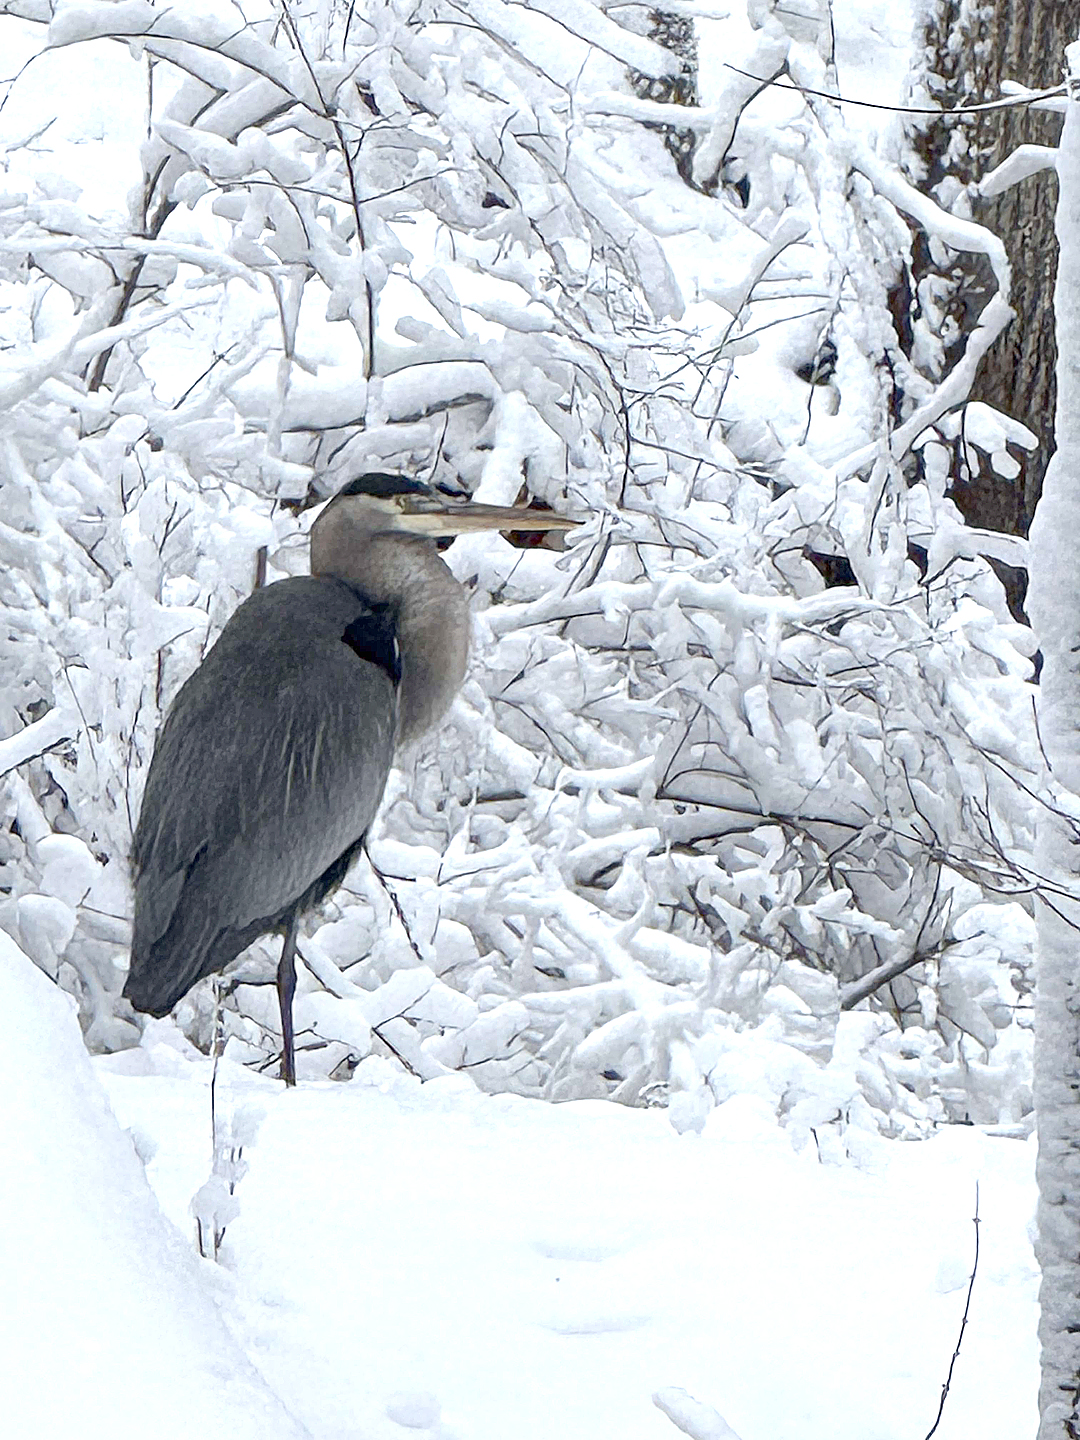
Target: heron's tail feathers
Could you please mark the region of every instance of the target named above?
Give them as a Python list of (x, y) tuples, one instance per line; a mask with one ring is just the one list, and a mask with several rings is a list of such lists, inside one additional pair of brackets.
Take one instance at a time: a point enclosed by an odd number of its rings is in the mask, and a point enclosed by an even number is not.
[(265, 921), (239, 929), (223, 920), (209, 896), (201, 893), (199, 866), (193, 865), (174, 883), (173, 876), (164, 881), (145, 870), (137, 879), (130, 970), (122, 992), (136, 1009), (156, 1017), (165, 1016), (198, 980), (224, 968), (266, 928)]

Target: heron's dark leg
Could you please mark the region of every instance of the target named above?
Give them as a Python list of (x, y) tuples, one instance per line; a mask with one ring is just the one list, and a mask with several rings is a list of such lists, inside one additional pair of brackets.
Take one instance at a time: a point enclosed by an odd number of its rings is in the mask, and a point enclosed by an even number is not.
[(298, 916), (294, 913), (290, 918), (285, 929), (283, 945), (277, 973), (277, 988), (280, 1008), (282, 1035), (282, 1054), (281, 1077), (287, 1086), (295, 1086), (294, 1032), (292, 1008), (296, 982), (295, 961)]

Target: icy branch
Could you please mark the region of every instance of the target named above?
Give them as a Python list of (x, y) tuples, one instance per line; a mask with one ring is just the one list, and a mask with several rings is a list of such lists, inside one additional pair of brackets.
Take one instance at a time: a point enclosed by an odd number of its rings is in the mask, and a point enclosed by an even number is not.
[[(914, 411), (907, 421), (892, 432), (887, 444), (894, 459), (899, 459), (906, 455), (920, 435), (949, 411), (961, 405), (968, 397), (981, 359), (1015, 315), (1003, 296), (999, 294), (992, 297), (980, 315), (979, 322), (970, 336), (962, 358), (926, 401)], [(841, 480), (856, 473), (875, 460), (882, 447), (880, 442), (873, 442), (851, 453), (835, 468)]]
[(997, 196), (1027, 178), (1044, 170), (1056, 169), (1058, 148), (1031, 144), (1017, 146), (1004, 161), (983, 177), (978, 186), (979, 193), (985, 197)]
[(772, 27), (758, 31), (754, 46), (742, 59), (741, 69), (745, 69), (749, 74), (725, 71), (720, 93), (715, 106), (716, 122), (695, 153), (693, 165), (694, 182), (705, 187), (711, 184), (719, 174), (732, 144), (742, 112), (764, 87), (768, 80), (781, 72), (787, 60), (790, 44), (789, 36), (776, 30), (775, 23)]
[(855, 611), (869, 611), (878, 607), (875, 601), (830, 592), (798, 598), (780, 595), (756, 595), (740, 591), (732, 581), (703, 582), (686, 575), (676, 575), (665, 581), (634, 583), (604, 582), (570, 597), (548, 596), (524, 606), (502, 606), (484, 613), (482, 621), (497, 635), (550, 620), (598, 616), (614, 619), (631, 611), (650, 610), (677, 603), (721, 613), (740, 626), (760, 622), (803, 625), (834, 619)]
[(258, 288), (251, 269), (230, 255), (203, 245), (129, 235), (102, 238), (98, 240), (78, 236), (20, 235), (16, 237), (0, 239), (0, 254), (41, 256), (70, 253), (91, 255), (106, 254), (114, 251), (128, 254), (164, 257), (193, 266), (223, 280), (240, 279), (253, 288)]
[(1011, 287), (1010, 268), (1005, 246), (999, 237), (985, 227), (951, 214), (911, 184), (892, 166), (872, 152), (864, 140), (847, 127), (830, 104), (811, 97), (811, 103), (818, 119), (833, 145), (870, 183), (875, 191), (917, 222), (925, 230), (955, 250), (981, 253), (987, 256), (998, 284), (998, 297), (1007, 305)]
[[(7, 409), (24, 400), (47, 381), (83, 364), (121, 341), (142, 335), (176, 317), (197, 308), (215, 303), (211, 296), (152, 309), (120, 324), (94, 329), (103, 307), (101, 302), (83, 316), (63, 341), (32, 346), (29, 357), (20, 355), (17, 371), (9, 380), (0, 379), (0, 408)], [(10, 364), (4, 367), (10, 371), (16, 368)]]
[(76, 711), (57, 706), (40, 719), (27, 726), (18, 733), (0, 741), (0, 776), (38, 757), (59, 744), (72, 739), (79, 733), (81, 722)]
[(586, 0), (533, 0), (526, 7), (517, 0), (468, 0), (467, 8), (474, 17), (496, 34), (505, 34), (521, 45), (523, 39), (514, 11), (519, 8), (532, 10), (546, 15), (570, 34), (653, 78), (679, 73), (681, 63), (678, 58), (653, 41), (628, 31), (609, 19), (600, 8)]
[(676, 126), (699, 134), (706, 133), (716, 125), (719, 117), (717, 107), (704, 108), (652, 101), (616, 92), (600, 92), (587, 98), (583, 107), (585, 115), (610, 116), (630, 119), (646, 124)]
[(227, 13), (217, 16), (206, 10), (188, 14), (181, 8), (159, 9), (147, 0), (120, 0), (115, 5), (77, 4), (65, 7), (53, 18), (49, 31), (49, 44), (57, 48), (99, 38), (143, 38), (151, 52), (159, 42), (181, 42), (194, 51), (205, 52), (221, 66), (223, 58), (241, 65), (271, 81), (294, 102), (298, 101), (320, 114), (325, 110), (312, 76), (298, 58), (265, 42), (253, 27), (237, 25), (233, 16)]

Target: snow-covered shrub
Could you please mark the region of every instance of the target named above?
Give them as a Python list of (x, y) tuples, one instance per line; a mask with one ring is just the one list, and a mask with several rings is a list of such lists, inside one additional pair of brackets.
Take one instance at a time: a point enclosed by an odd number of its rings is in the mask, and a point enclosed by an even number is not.
[[(993, 236), (949, 219), (820, 100), (765, 92), (732, 70), (697, 107), (643, 100), (640, 77), (681, 75), (683, 62), (594, 4), (523, 7), (490, 0), (287, 9), (237, 30), (233, 12), (125, 4), (57, 7), (47, 35), (54, 46), (122, 34), (155, 79), (141, 185), (127, 217), (94, 218), (73, 188), (45, 178), (0, 209), (7, 351), (2, 459), (3, 732), (13, 736), (5, 793), (3, 925), (79, 1000), (92, 1046), (122, 1045), (133, 1032), (113, 1010), (122, 975), (128, 837), (161, 711), (254, 578), (263, 546), (273, 575), (301, 567), (305, 507), (364, 469), (405, 470), (498, 504), (528, 493), (585, 521), (564, 552), (462, 538), (446, 558), (475, 595), (474, 666), (450, 721), (393, 775), (370, 851), (301, 946), (311, 970), (298, 995), (302, 1073), (343, 1076), (376, 1043), (425, 1076), (463, 1068), (485, 1087), (669, 1105), (679, 1127), (698, 1127), (716, 1100), (757, 1088), (805, 1135), (834, 1120), (913, 1134), (949, 1114), (989, 1120), (1023, 1110), (1023, 1036), (1015, 1029), (1031, 939), (1010, 897), (1030, 892), (1030, 817), (1046, 786), (1031, 713), (1027, 631), (1012, 623), (984, 555), (999, 542), (964, 529), (932, 457), (914, 450), (965, 396), (976, 357), (1004, 322), (999, 294), (953, 373), (925, 380), (893, 330), (888, 291), (908, 233), (897, 212), (999, 262)], [(723, 33), (732, 64), (827, 89), (823, 24), (754, 2)], [(231, 1053), (265, 1065), (277, 1035), (271, 988), (239, 982), (228, 1019)], [(178, 1007), (179, 1022), (208, 1045), (215, 1021), (208, 986)], [(688, 187), (663, 142), (675, 120), (698, 137)], [(237, 977), (265, 979), (272, 962), (265, 944)]]

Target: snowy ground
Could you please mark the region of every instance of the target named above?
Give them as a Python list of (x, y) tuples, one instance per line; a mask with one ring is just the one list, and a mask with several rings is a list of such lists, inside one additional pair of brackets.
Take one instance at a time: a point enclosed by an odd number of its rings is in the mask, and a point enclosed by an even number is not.
[[(939, 1437), (1007, 1438), (1034, 1431), (1037, 1375), (1036, 1272), (1026, 1229), (1034, 1206), (1033, 1144), (956, 1127), (926, 1143), (902, 1145), (869, 1138), (846, 1166), (821, 1164), (812, 1145), (800, 1155), (753, 1098), (733, 1099), (712, 1114), (701, 1136), (675, 1134), (664, 1113), (593, 1102), (558, 1105), (478, 1094), (464, 1077), (422, 1085), (368, 1060), (350, 1084), (312, 1083), (293, 1091), (224, 1063), (216, 1084), (219, 1118), (254, 1131), (219, 1264), (195, 1258), (190, 1202), (211, 1169), (210, 1066), (163, 1023), (150, 1033), (148, 1048), (90, 1062), (68, 1002), (7, 940), (0, 973), (13, 1042), (2, 1051), (9, 1108), (0, 1266), (4, 1279), (5, 1434), (24, 1440), (199, 1437), (203, 1440), (401, 1440), (409, 1434), (447, 1440), (661, 1440), (679, 1433), (653, 1397), (677, 1410), (682, 1390), (723, 1416), (741, 1440), (909, 1440), (929, 1431), (960, 1322), (972, 1257), (975, 1184), (979, 1181), (982, 1247), (972, 1309)], [(716, 1424), (687, 1432), (723, 1440)], [(154, 1194), (122, 1126), (132, 1133)]]

